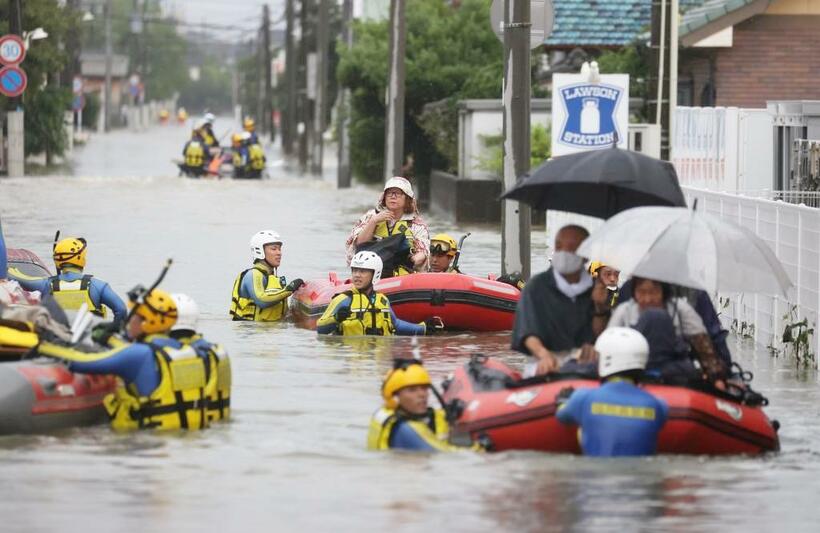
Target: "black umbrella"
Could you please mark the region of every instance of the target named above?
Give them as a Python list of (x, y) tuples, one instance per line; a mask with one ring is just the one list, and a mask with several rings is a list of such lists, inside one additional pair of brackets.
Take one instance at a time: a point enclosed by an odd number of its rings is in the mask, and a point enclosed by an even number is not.
[(678, 181), (676, 171), (671, 163), (646, 156), (640, 153), (614, 148), (588, 151), (557, 157), (544, 163), (521, 178), (515, 186), (503, 194), (501, 198), (521, 201), (537, 209), (567, 211), (606, 219), (626, 209), (642, 206), (686, 206), (685, 200)]

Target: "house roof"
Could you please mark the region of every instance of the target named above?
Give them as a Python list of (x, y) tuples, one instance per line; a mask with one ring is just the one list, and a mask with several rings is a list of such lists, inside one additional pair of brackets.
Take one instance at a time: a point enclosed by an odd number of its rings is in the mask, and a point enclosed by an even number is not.
[[(622, 46), (633, 42), (641, 32), (647, 29), (651, 20), (651, 10), (652, 0), (558, 0), (553, 2), (555, 13), (555, 21), (553, 32), (545, 42), (548, 47), (603, 46)], [(703, 4), (705, 0), (680, 0), (680, 9), (684, 11)]]
[(702, 5), (694, 7), (683, 14), (679, 28), (679, 34), (682, 44), (686, 46), (693, 44), (728, 27), (733, 26), (753, 16), (764, 12), (772, 0), (706, 0)]

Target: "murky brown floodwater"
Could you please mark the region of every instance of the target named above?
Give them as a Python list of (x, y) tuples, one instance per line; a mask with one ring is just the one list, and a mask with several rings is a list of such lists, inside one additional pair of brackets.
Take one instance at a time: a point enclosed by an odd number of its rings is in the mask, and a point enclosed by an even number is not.
[[(361, 188), (337, 192), (331, 182), (295, 175), (271, 152), (273, 180), (257, 182), (179, 180), (170, 161), (180, 151), (186, 131), (172, 126), (141, 134), (121, 132), (96, 138), (76, 153), (74, 175), (0, 181), (0, 208), (8, 246), (29, 248), (47, 259), (55, 229), (90, 239), (88, 271), (110, 282), (121, 295), (136, 283), (152, 282), (167, 256), (176, 261), (162, 287), (194, 296), (203, 312), (201, 330), (230, 349), (234, 364), (233, 421), (190, 435), (116, 434), (103, 426), (38, 436), (0, 437), (0, 531), (211, 531), (562, 530), (785, 531), (816, 531), (820, 512), (815, 500), (820, 487), (820, 396), (815, 372), (795, 371), (789, 361), (773, 360), (764, 351), (742, 350), (741, 362), (756, 374), (755, 386), (772, 400), (767, 412), (781, 421), (782, 453), (762, 458), (659, 457), (639, 460), (590, 460), (579, 457), (530, 453), (418, 455), (367, 452), (364, 447), (368, 418), (379, 403), (379, 384), (393, 354), (412, 351), (411, 339), (355, 341), (323, 340), (289, 323), (270, 326), (229, 322), (226, 310), (233, 278), (247, 263), (247, 240), (257, 229), (274, 228), (286, 238), (283, 273), (290, 277), (313, 278), (344, 267), (343, 241), (354, 219), (375, 200), (376, 190)], [(507, 351), (507, 335), (463, 335), (419, 339), (421, 350), (437, 381), (476, 350), (521, 361)], [(496, 228), (462, 227), (432, 220), (433, 229), (459, 234), (472, 230), (461, 262), (468, 273), (496, 271), (501, 259)], [(545, 262), (543, 235), (535, 235), (535, 271)]]

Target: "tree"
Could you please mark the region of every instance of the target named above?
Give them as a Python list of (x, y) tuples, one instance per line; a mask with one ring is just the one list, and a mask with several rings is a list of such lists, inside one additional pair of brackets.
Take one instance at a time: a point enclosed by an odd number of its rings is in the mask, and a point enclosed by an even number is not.
[[(459, 6), (449, 5), (439, 0), (415, 0), (407, 3), (407, 23), (405, 119), (405, 153), (413, 155), (416, 175), (425, 175), (434, 167), (450, 167), (454, 159), (450, 150), (430, 138), (435, 131), (435, 119), (426, 120), (422, 117), (425, 104), (446, 99), (450, 117), (455, 116), (455, 101), (466, 98), (500, 98), (503, 61), (501, 45), (487, 22), (487, 0), (464, 0)], [(354, 28), (355, 44), (349, 49), (339, 45), (340, 61), (337, 73), (340, 84), (351, 89), (351, 165), (356, 176), (367, 181), (381, 181), (384, 155), (384, 97), (387, 78), (388, 52), (388, 23), (384, 22), (358, 22)], [(448, 124), (457, 125), (456, 120), (446, 120)]]

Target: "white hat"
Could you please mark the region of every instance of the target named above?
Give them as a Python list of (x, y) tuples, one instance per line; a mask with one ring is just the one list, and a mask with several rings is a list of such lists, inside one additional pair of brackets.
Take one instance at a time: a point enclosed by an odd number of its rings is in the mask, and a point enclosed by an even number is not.
[(180, 293), (172, 293), (171, 297), (177, 307), (178, 316), (177, 320), (170, 331), (185, 330), (191, 330), (195, 332), (199, 315), (199, 310), (195, 301), (188, 295)]
[(405, 193), (408, 197), (413, 198), (415, 197), (411, 183), (404, 177), (393, 177), (386, 181), (384, 188), (384, 192), (391, 188), (397, 188), (401, 190)]

